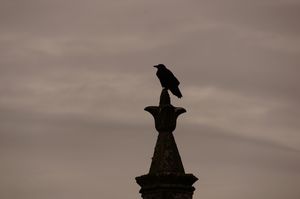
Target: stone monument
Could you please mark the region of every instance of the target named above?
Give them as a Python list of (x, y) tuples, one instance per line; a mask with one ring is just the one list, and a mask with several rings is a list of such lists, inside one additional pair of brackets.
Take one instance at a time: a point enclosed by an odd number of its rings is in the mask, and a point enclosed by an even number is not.
[(193, 174), (186, 174), (179, 153), (174, 137), (172, 132), (176, 129), (176, 122), (179, 115), (186, 112), (185, 108), (175, 107), (171, 104), (168, 90), (164, 88), (161, 93), (159, 106), (149, 106), (144, 109), (148, 112), (151, 113), (154, 118), (155, 124), (155, 128), (159, 132), (149, 172), (148, 174), (136, 177), (136, 183), (141, 186), (140, 192), (143, 199), (192, 199), (195, 188), (191, 185), (198, 180)]

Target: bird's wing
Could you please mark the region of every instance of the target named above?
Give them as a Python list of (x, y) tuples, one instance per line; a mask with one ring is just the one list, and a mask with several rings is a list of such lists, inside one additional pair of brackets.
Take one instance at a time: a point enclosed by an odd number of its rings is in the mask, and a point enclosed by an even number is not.
[(168, 78), (168, 82), (169, 82), (173, 85), (174, 85), (178, 86), (180, 83), (178, 80), (170, 70), (166, 69), (166, 77)]

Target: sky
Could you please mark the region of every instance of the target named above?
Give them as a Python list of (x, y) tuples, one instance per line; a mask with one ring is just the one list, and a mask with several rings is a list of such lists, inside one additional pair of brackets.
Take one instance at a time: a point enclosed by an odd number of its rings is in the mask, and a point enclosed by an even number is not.
[(184, 1), (90, 0), (0, 0), (0, 198), (13, 199), (92, 199), (141, 198), (135, 177), (148, 173), (157, 136), (152, 116), (143, 110), (146, 106), (158, 104), (161, 87), (152, 66), (163, 62), (181, 81), (182, 100), (171, 95), (172, 105), (186, 108), (187, 112), (179, 117), (174, 135), (187, 173), (192, 173), (200, 179), (195, 184), (194, 199), (230, 199), (235, 198), (254, 199), (300, 199), (300, 167), (300, 67), (300, 0), (190, 0)]

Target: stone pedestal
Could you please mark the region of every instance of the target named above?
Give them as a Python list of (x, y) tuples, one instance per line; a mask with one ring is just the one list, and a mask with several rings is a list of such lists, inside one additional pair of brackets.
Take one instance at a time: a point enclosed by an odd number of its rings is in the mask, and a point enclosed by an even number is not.
[(186, 174), (180, 157), (174, 137), (172, 132), (175, 130), (178, 116), (187, 111), (183, 108), (171, 106), (170, 99), (167, 89), (163, 89), (160, 98), (159, 106), (149, 106), (144, 109), (153, 115), (155, 122), (155, 127), (159, 134), (156, 144), (154, 153), (151, 164), (150, 169), (148, 174), (136, 177), (136, 181), (141, 187), (140, 191), (143, 199), (191, 199), (195, 188), (191, 185), (198, 180), (193, 174)]

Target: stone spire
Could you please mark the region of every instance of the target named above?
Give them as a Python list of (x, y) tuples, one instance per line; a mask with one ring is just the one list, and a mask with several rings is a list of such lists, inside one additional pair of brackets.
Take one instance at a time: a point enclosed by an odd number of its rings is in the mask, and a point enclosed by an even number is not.
[(186, 174), (184, 169), (174, 137), (172, 132), (175, 130), (178, 116), (187, 111), (183, 108), (179, 107), (174, 107), (170, 102), (170, 98), (167, 89), (163, 89), (160, 98), (159, 106), (149, 106), (144, 109), (153, 115), (155, 122), (155, 129), (159, 132), (149, 173), (138, 177), (136, 177), (136, 181), (141, 187), (140, 193), (142, 194), (143, 199), (192, 199), (193, 191), (195, 190), (192, 184), (198, 180), (193, 174)]

